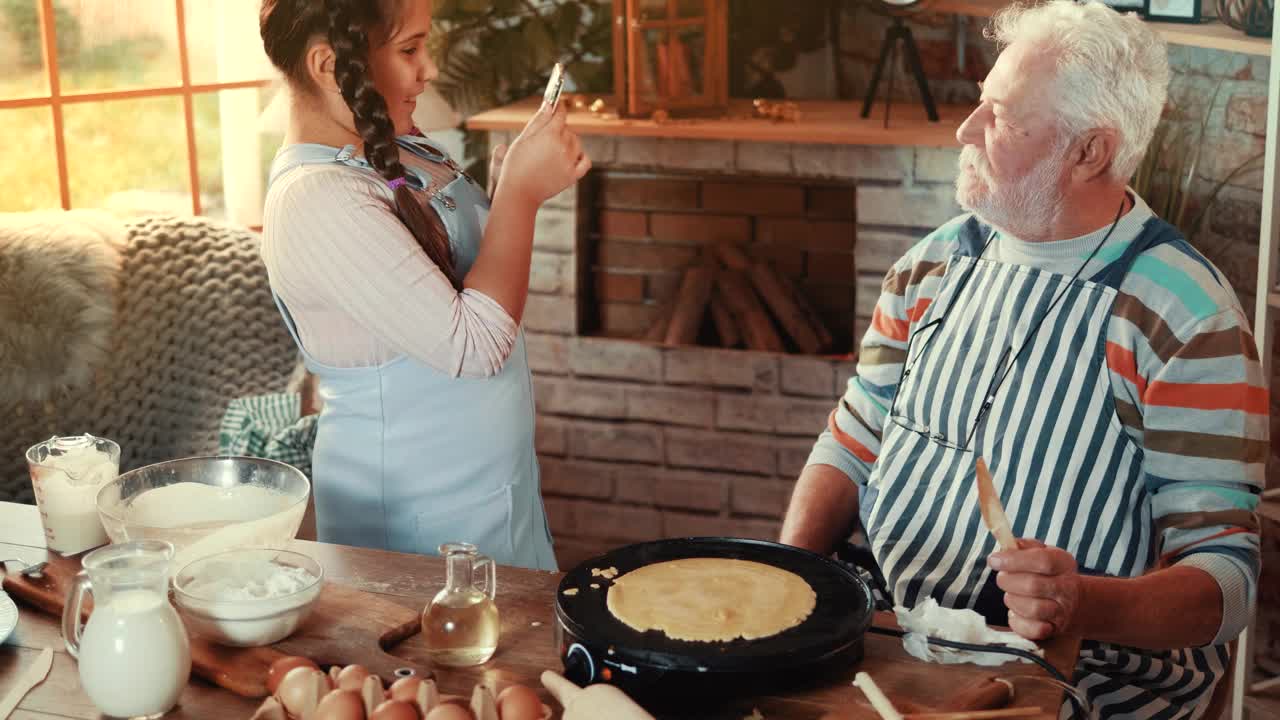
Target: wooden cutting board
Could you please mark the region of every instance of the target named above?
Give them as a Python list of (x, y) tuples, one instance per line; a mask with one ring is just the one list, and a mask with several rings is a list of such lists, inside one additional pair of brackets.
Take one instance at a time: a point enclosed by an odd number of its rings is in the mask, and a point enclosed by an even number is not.
[[(377, 595), (326, 582), (310, 615), (293, 635), (274, 645), (260, 648), (232, 648), (212, 643), (189, 631), (193, 673), (238, 695), (252, 698), (265, 697), (268, 693), (265, 683), (268, 668), (276, 659), (288, 655), (306, 656), (322, 666), (361, 664), (388, 683), (394, 681), (396, 668), (411, 667), (422, 677), (430, 677), (429, 669), (391, 655), (386, 651), (421, 630), (418, 612)], [(0, 586), (18, 601), (58, 617), (62, 614), (68, 591), (81, 567), (79, 558), (62, 558), (50, 552), (50, 562), (40, 577), (27, 578), (17, 574), (5, 575)], [(85, 606), (91, 608), (91, 598), (86, 598)]]

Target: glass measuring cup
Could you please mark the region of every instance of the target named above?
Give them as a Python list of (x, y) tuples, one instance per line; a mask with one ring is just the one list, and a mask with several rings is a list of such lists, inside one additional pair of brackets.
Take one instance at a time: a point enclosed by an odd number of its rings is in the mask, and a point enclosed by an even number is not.
[(491, 658), (497, 648), (500, 634), (500, 616), (494, 599), (496, 591), (496, 566), (492, 559), (479, 553), (474, 545), (463, 543), (446, 543), (439, 547), (440, 555), (446, 559), (446, 586), (432, 600), (424, 610), (421, 619), (422, 629), (432, 662), (440, 665), (462, 667), (481, 664)]
[(100, 488), (119, 474), (120, 446), (111, 440), (85, 434), (74, 436), (57, 436), (28, 448), (26, 456), (48, 549), (64, 555), (75, 554), (107, 543), (108, 539), (96, 509), (96, 497)]
[[(184, 626), (168, 599), (169, 565), (175, 549), (167, 541), (145, 540), (112, 545), (95, 550), (84, 557), (82, 567), (70, 588), (61, 621), (67, 650), (78, 659), (81, 685), (95, 706), (109, 717), (158, 718), (174, 706), (189, 679), (191, 664), (189, 641)], [(94, 608), (83, 629), (80, 622), (86, 591), (93, 594)]]

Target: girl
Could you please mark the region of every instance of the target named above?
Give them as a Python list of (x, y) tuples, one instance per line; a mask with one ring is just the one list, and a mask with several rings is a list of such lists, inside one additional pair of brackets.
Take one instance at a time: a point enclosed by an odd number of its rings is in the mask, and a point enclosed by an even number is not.
[(290, 128), (273, 164), (264, 217), (262, 254), (278, 305), (317, 382), (322, 406), (313, 459), (317, 530), (320, 541), (432, 554), (445, 541), (468, 541), (500, 563), (554, 570), (533, 445), (534, 417), (531, 384), (520, 323), (527, 295), (535, 214), (541, 203), (574, 183), (591, 168), (575, 135), (566, 129), (565, 110), (540, 109), (508, 149), (496, 147), (492, 163), (497, 182), (491, 199), (447, 157), (415, 133), (411, 118), (416, 99), (438, 73), (425, 48), (431, 22), (431, 0), (264, 0), (259, 23), (266, 53), (288, 81), (292, 97)]

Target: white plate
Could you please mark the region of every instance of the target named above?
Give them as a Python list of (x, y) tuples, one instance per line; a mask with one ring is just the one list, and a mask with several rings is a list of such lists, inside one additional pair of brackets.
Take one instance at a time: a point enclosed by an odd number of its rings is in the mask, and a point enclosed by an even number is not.
[(10, 597), (4, 592), (0, 590), (0, 645), (6, 640), (16, 627), (18, 622), (18, 609)]

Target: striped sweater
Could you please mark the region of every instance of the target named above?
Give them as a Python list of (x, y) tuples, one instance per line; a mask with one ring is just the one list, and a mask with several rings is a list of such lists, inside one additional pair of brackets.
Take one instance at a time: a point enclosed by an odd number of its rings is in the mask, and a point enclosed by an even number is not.
[[(1250, 620), (1259, 570), (1258, 522), (1254, 512), (1261, 491), (1268, 449), (1268, 396), (1256, 348), (1239, 301), (1221, 273), (1187, 243), (1181, 241), (1158, 247), (1139, 257), (1122, 283), (1107, 328), (1106, 358), (1119, 421), (1140, 450), (1158, 550), (1153, 567), (1182, 564), (1201, 568), (1215, 578), (1222, 591), (1224, 614), (1215, 645), (1232, 640)], [(908, 337), (937, 292), (947, 261), (956, 249), (954, 227), (969, 217), (963, 215), (919, 242), (887, 272), (871, 325), (862, 342), (857, 368), (807, 463), (834, 466), (864, 489), (879, 454), (881, 433), (902, 367)], [(1047, 243), (1029, 243), (1000, 235), (986, 253), (986, 258), (1072, 275), (1109, 228), (1082, 237)], [(1090, 277), (1121, 255), (1151, 216), (1150, 208), (1134, 194), (1135, 207), (1122, 218), (1107, 243), (1080, 275)]]

